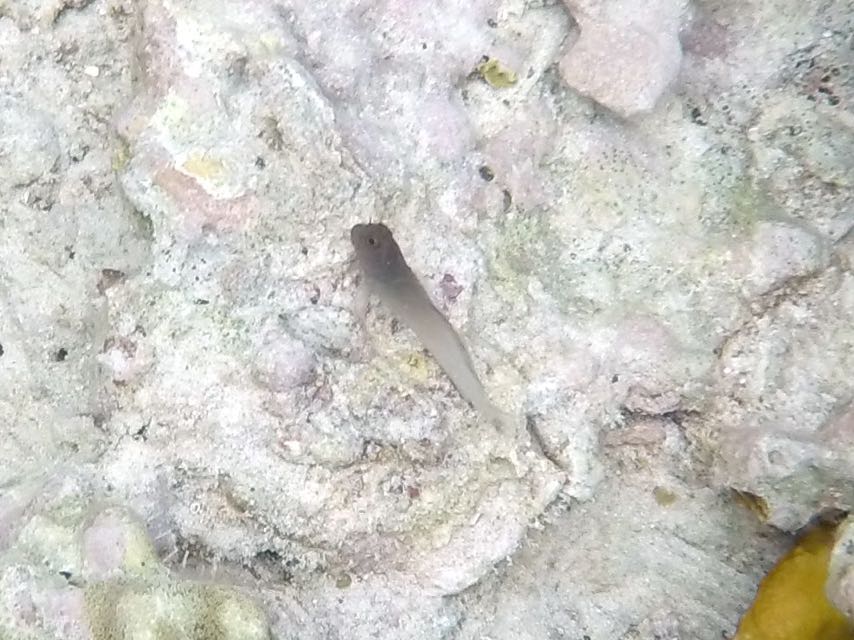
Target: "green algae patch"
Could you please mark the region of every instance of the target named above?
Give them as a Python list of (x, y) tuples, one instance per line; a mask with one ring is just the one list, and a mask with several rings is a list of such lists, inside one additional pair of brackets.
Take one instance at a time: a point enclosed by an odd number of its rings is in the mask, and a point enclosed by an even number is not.
[(675, 503), (678, 497), (675, 493), (663, 486), (656, 486), (653, 490), (653, 494), (657, 504), (663, 507), (668, 507)]
[(122, 560), (122, 569), (131, 575), (144, 575), (156, 571), (160, 567), (154, 546), (143, 528), (135, 523), (129, 523), (125, 533), (125, 549)]
[(131, 159), (131, 150), (129, 144), (123, 139), (119, 138), (113, 153), (111, 160), (112, 169), (117, 172), (123, 171), (128, 165)]
[(731, 194), (731, 212), (730, 219), (736, 228), (746, 231), (752, 230), (758, 220), (768, 213), (770, 203), (768, 197), (757, 189), (749, 179), (743, 178), (733, 188)]
[(519, 295), (525, 295), (528, 275), (536, 273), (538, 267), (533, 260), (532, 247), (542, 248), (545, 234), (544, 223), (540, 217), (532, 215), (509, 220), (500, 231), (500, 237), (489, 262), (490, 270), (495, 280), (496, 290), (503, 299), (508, 300), (519, 299)]
[(118, 580), (96, 583), (86, 588), (85, 599), (92, 637), (96, 640), (118, 640), (129, 637), (142, 637), (160, 640), (268, 640), (270, 636), (265, 616), (253, 602), (237, 593), (219, 586), (161, 579), (152, 581)]
[(495, 88), (508, 88), (514, 86), (518, 80), (517, 74), (496, 59), (487, 57), (476, 67), (476, 72), (491, 86)]
[(489, 258), (489, 268), (497, 295), (513, 306), (520, 300), (528, 300), (528, 287), (532, 278), (536, 278), (548, 294), (552, 296), (561, 310), (576, 312), (593, 306), (587, 298), (577, 292), (578, 267), (574, 260), (567, 256), (549, 222), (547, 212), (536, 212), (507, 221), (500, 230), (495, 248)]
[(57, 523), (53, 519), (40, 515), (36, 515), (27, 524), (22, 531), (19, 539), (28, 557), (45, 565), (56, 571), (64, 570), (79, 573), (82, 563), (82, 559), (78, 545), (76, 533), (73, 527)]

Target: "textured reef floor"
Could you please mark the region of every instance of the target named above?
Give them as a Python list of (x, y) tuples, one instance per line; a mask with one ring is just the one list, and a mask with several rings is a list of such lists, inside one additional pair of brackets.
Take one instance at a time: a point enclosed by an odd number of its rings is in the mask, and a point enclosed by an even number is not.
[[(0, 639), (224, 638), (458, 640), (731, 638), (766, 574), (816, 512), (854, 509), (854, 11), (849, 1), (519, 0), (400, 2), (389, 0), (0, 0)], [(433, 300), (465, 338), (489, 394), (528, 425), (509, 437), (498, 433), (468, 406), (408, 329), (375, 304), (363, 327), (353, 307), (359, 282), (348, 229), (368, 219), (387, 223)], [(849, 524), (831, 558), (827, 597), (849, 617), (854, 609)]]

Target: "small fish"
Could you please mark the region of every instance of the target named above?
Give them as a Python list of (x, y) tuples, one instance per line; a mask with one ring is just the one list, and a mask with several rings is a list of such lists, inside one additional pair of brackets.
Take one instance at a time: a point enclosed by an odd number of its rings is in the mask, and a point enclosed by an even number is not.
[[(356, 224), (350, 232), (358, 263), (365, 277), (368, 292), (376, 294), (393, 315), (413, 330), (418, 338), (450, 378), (461, 395), (488, 420), (497, 426), (509, 430), (513, 428), (513, 417), (502, 411), (492, 403), (478, 377), (467, 349), (456, 331), (434, 304), (406, 262), (389, 228), (382, 223)], [(360, 301), (359, 312), (363, 316), (367, 308), (364, 301)]]

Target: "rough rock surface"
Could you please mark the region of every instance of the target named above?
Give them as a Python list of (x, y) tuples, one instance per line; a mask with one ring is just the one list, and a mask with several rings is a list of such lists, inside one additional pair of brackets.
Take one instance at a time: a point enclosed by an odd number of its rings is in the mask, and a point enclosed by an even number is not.
[(678, 74), (682, 57), (679, 34), (683, 12), (688, 0), (564, 0), (578, 26), (579, 35), (560, 62), (560, 73), (569, 86), (607, 108), (624, 117), (650, 111)]
[[(676, 638), (717, 639), (732, 630), (775, 551), (777, 536), (734, 506), (730, 487), (740, 490), (772, 525), (794, 531), (821, 508), (854, 508), (852, 424), (854, 331), (854, 131), (851, 3), (747, 2), (570, 3), (505, 0), (430, 3), (178, 0), (0, 1), (0, 550), (18, 558), (0, 597), (46, 583), (52, 550), (43, 540), (19, 555), (34, 520), (55, 517), (42, 496), (58, 490), (75, 514), (107, 500), (139, 515), (171, 575), (242, 585), (262, 606), (273, 636), (283, 638), (393, 637), (402, 639), (500, 637)], [(410, 334), (377, 306), (363, 331), (352, 311), (356, 280), (347, 233), (353, 223), (373, 218), (387, 222), (437, 302), (467, 338), (489, 392), (521, 417), (517, 438), (501, 438), (468, 407)], [(511, 87), (493, 87), (476, 72), (485, 55), (516, 74)], [(631, 31), (646, 48), (627, 62), (627, 49), (593, 38), (598, 30), (610, 39)], [(58, 541), (80, 528), (63, 520), (54, 529)], [(74, 618), (81, 629), (101, 623), (84, 612)], [(64, 637), (60, 628), (42, 625), (44, 637)], [(568, 73), (587, 50), (589, 68)], [(24, 605), (2, 600), (14, 617)], [(685, 607), (670, 605), (677, 588)]]
[[(543, 529), (531, 534), (528, 546), (477, 590), (462, 598), (469, 615), (462, 625), (460, 639), (492, 638), (496, 640), (588, 637), (592, 640), (624, 640), (728, 637), (755, 591), (754, 571), (765, 564), (781, 540), (725, 495), (698, 484), (685, 474), (683, 434), (673, 420), (647, 419), (632, 420), (606, 443), (610, 457), (607, 475), (593, 499), (571, 510), (550, 509)], [(752, 540), (745, 546), (739, 540)]]
[(840, 527), (832, 554), (826, 591), (830, 601), (854, 623), (854, 517), (849, 517)]
[[(195, 510), (175, 513), (206, 546), (237, 562), (271, 548), (310, 564), (322, 561), (363, 571), (397, 568), (413, 572), (426, 588), (448, 595), (472, 585), (488, 567), (512, 551), (528, 523), (555, 497), (562, 483), (560, 473), (547, 459), (491, 437), (489, 425), (477, 425), (459, 402), (431, 403), (430, 384), (418, 399), (407, 399), (432, 371), (406, 341), (378, 343), (382, 357), (365, 360), (359, 353), (360, 332), (349, 307), (354, 290), (345, 272), (349, 225), (371, 216), (373, 204), (366, 178), (336, 133), (334, 108), (296, 58), (294, 26), (268, 4), (232, 5), (226, 20), (212, 21), (204, 3), (189, 7), (152, 1), (143, 9), (141, 43), (150, 73), (140, 78), (142, 89), (123, 116), (121, 132), (130, 156), (120, 175), (124, 191), (139, 210), (152, 213), (153, 272), (172, 289), (152, 297), (146, 281), (138, 280), (110, 289), (106, 297), (110, 314), (124, 326), (106, 339), (127, 357), (112, 357), (125, 388), (117, 402), (121, 419), (110, 424), (119, 434), (147, 422), (144, 447), (128, 440), (102, 459), (119, 478), (130, 454), (140, 466), (186, 470), (181, 491)], [(153, 472), (124, 489), (143, 494), (163, 479)], [(265, 87), (262, 97), (238, 87), (249, 82)], [(220, 454), (212, 461), (206, 442), (216, 442)], [(235, 27), (250, 18), (257, 29)], [(187, 39), (207, 44), (186, 50)], [(139, 374), (128, 380), (128, 367)], [(210, 363), (199, 369), (187, 363)]]
[(107, 640), (117, 638), (181, 637), (196, 640), (265, 640), (270, 638), (269, 623), (259, 606), (237, 591), (222, 586), (177, 579), (158, 560), (156, 548), (135, 516), (124, 509), (87, 504), (84, 496), (89, 490), (85, 481), (70, 475), (51, 479), (34, 492), (3, 497), (0, 514), (13, 503), (20, 509), (14, 524), (0, 518), (0, 532), (8, 539), (0, 558), (0, 636), (7, 638), (63, 638), (67, 640)]

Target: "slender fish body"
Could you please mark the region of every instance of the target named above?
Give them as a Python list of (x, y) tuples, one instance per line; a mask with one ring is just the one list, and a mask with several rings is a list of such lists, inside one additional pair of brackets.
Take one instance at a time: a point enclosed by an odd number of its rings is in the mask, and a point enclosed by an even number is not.
[(461, 338), (445, 317), (435, 306), (415, 275), (408, 266), (390, 230), (382, 223), (370, 224), (357, 224), (351, 230), (351, 240), (354, 246), (358, 262), (369, 288), (394, 315), (411, 329), (452, 381), (460, 394), (486, 419), (502, 428), (512, 428), (512, 418), (494, 405), (480, 381), (470, 356)]

